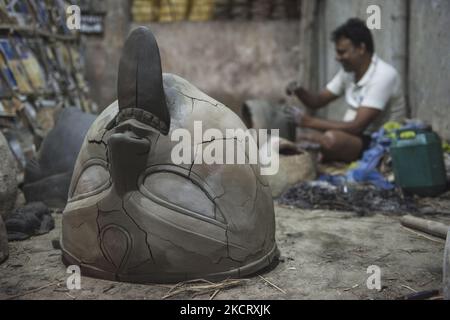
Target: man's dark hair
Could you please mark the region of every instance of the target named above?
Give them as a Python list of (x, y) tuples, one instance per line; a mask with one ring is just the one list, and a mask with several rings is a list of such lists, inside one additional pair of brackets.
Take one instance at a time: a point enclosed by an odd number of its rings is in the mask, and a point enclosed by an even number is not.
[(364, 43), (368, 52), (374, 53), (375, 49), (373, 38), (371, 32), (366, 25), (365, 22), (360, 19), (356, 18), (351, 18), (344, 24), (338, 27), (332, 34), (332, 41), (336, 42), (342, 38), (346, 38), (350, 40), (354, 45), (359, 47), (362, 43)]

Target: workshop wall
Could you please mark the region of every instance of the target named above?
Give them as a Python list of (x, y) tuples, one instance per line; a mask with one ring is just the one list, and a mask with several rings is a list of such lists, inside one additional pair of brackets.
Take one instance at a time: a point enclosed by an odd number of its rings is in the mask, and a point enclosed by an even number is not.
[(449, 32), (450, 24), (450, 0), (437, 0), (429, 1), (413, 0), (411, 3), (409, 73), (409, 99), (413, 115), (431, 123), (434, 129), (450, 141), (450, 36)]
[(128, 33), (130, 20), (129, 13), (129, 5), (128, 0), (104, 0), (106, 1), (92, 3), (92, 10), (104, 10), (106, 13), (104, 21), (104, 34), (101, 36), (91, 36), (83, 38), (84, 52), (86, 59), (85, 76), (90, 85), (91, 97), (98, 105), (101, 111), (118, 98), (116, 94), (118, 65), (124, 40)]
[(300, 23), (295, 21), (246, 22), (233, 21), (213, 21), (204, 23), (184, 22), (165, 24), (156, 24), (149, 25), (156, 36), (160, 48), (163, 67), (163, 71), (177, 74), (183, 77), (208, 94), (236, 111), (246, 99), (259, 98), (277, 100), (283, 97), (286, 84), (297, 77), (299, 66), (299, 33)]
[(287, 83), (298, 77), (300, 56), (300, 24), (299, 20), (243, 21), (210, 21), (194, 22), (190, 21), (139, 23), (133, 23), (130, 8), (131, 1), (107, 0), (104, 6), (107, 13), (105, 20), (105, 33), (103, 38), (90, 38), (85, 41), (85, 53), (87, 58), (86, 77), (91, 85), (92, 97), (102, 109), (116, 99), (116, 87), (118, 63), (124, 40), (129, 31), (140, 25), (146, 25), (151, 28), (157, 39), (160, 49), (164, 72), (175, 73), (187, 79), (204, 92), (227, 105), (235, 111), (239, 110), (243, 101), (254, 98), (270, 99), (276, 101), (284, 97), (284, 90)]

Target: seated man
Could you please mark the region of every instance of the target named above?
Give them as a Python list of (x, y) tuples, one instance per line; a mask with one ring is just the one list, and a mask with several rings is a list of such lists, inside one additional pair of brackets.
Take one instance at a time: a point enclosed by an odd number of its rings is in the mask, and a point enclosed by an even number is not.
[(318, 130), (303, 136), (308, 140), (320, 144), (324, 161), (345, 161), (350, 162), (358, 159), (370, 144), (370, 134), (380, 128), (387, 121), (403, 121), (406, 112), (401, 80), (399, 74), (393, 67), (382, 60), (374, 53), (374, 42), (370, 31), (362, 20), (356, 19), (351, 19), (335, 30), (332, 35), (332, 39), (335, 43), (336, 59), (343, 67), (324, 90), (318, 94), (312, 93), (295, 83), (291, 83), (286, 90), (289, 95), (295, 94), (309, 109), (316, 110), (325, 106), (340, 96), (345, 94), (346, 101), (349, 107), (342, 121), (325, 120), (310, 116), (297, 109), (294, 113), (294, 120), (299, 127)]

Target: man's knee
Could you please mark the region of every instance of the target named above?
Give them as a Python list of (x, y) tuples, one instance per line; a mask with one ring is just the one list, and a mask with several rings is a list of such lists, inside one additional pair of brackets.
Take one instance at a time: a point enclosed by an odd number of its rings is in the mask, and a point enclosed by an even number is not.
[(361, 152), (362, 148), (362, 140), (358, 137), (341, 131), (331, 130), (324, 133), (324, 142), (322, 146), (322, 149), (326, 158), (333, 160), (344, 161), (350, 162), (356, 160), (359, 156)]
[(320, 144), (323, 157), (325, 161), (341, 161), (350, 162), (358, 159), (361, 152), (362, 146), (362, 142), (360, 138), (345, 132), (337, 130), (330, 130), (320, 135), (320, 137), (316, 139)]
[(322, 146), (325, 149), (331, 151), (336, 150), (339, 146), (339, 141), (341, 136), (341, 132), (339, 131), (333, 130), (329, 130), (324, 133), (324, 142)]

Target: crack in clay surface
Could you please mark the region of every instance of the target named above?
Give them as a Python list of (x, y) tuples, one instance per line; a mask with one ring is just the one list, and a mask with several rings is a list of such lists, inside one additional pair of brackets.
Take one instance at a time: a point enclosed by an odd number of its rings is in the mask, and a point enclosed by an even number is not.
[[(91, 127), (90, 134), (80, 151), (82, 157), (77, 161), (74, 176), (83, 174), (85, 161), (98, 159), (106, 162), (101, 169), (94, 166), (88, 173), (95, 180), (105, 166), (109, 172), (110, 188), (82, 199), (75, 205), (65, 207), (63, 219), (63, 247), (73, 247), (75, 251), (70, 253), (74, 258), (93, 257), (93, 261), (87, 267), (95, 271), (97, 277), (111, 278), (114, 273), (117, 280), (169, 282), (180, 277), (184, 280), (204, 275), (219, 280), (231, 276), (251, 274), (265, 268), (277, 255), (273, 224), (273, 204), (270, 191), (257, 171), (259, 166), (249, 164), (248, 139), (252, 140), (238, 115), (219, 102), (208, 96), (180, 77), (173, 75), (163, 75), (156, 41), (148, 28), (140, 27), (131, 32), (125, 43), (119, 65), (118, 100), (104, 110)], [(172, 163), (171, 152), (170, 128), (188, 130), (192, 136), (196, 128), (195, 121), (203, 121), (206, 127), (218, 129), (224, 136), (195, 140), (189, 144), (191, 158), (182, 166)], [(225, 141), (227, 146), (233, 144), (234, 153), (241, 151), (246, 154), (241, 158), (248, 163), (225, 167), (219, 164), (206, 164), (200, 151), (205, 144), (213, 152), (212, 144)], [(168, 200), (160, 203), (157, 198), (152, 198), (141, 189), (151, 171), (151, 166), (165, 166), (156, 171), (177, 173), (154, 176), (151, 182), (161, 187)], [(164, 120), (156, 139), (156, 132), (149, 134), (139, 120), (144, 113)], [(208, 216), (193, 215), (187, 220), (179, 211), (191, 211), (193, 203), (202, 210), (207, 208)], [(135, 132), (143, 141), (133, 140), (134, 135), (124, 137), (116, 134), (125, 131)], [(191, 184), (180, 184), (180, 175), (190, 180)], [(80, 227), (87, 216), (91, 228)], [(171, 216), (171, 220), (164, 216), (153, 210), (162, 210)], [(95, 240), (100, 247), (91, 252), (90, 247)], [(109, 119), (119, 113), (124, 117)], [(210, 210), (214, 210), (214, 215), (209, 216)], [(152, 219), (159, 219), (155, 226)], [(103, 212), (100, 207), (110, 210)], [(146, 265), (150, 260), (154, 265)], [(267, 243), (271, 238), (274, 243)], [(73, 231), (64, 234), (68, 229)]]
[(131, 193), (128, 198), (128, 199), (125, 200), (124, 198), (122, 201), (122, 208), (124, 213), (129, 217), (139, 230), (141, 230), (145, 235), (145, 242), (148, 249), (149, 254), (152, 261), (154, 262), (154, 259), (151, 248), (148, 241), (148, 233), (141, 227), (136, 222), (127, 211), (125, 208), (125, 201), (129, 201), (130, 196), (131, 198)]
[(220, 102), (214, 103), (210, 101), (195, 97), (190, 96), (179, 90), (179, 89), (171, 87), (173, 88), (173, 89), (182, 95), (193, 100), (195, 100), (207, 103), (217, 108), (218, 108), (223, 105), (219, 103)]

